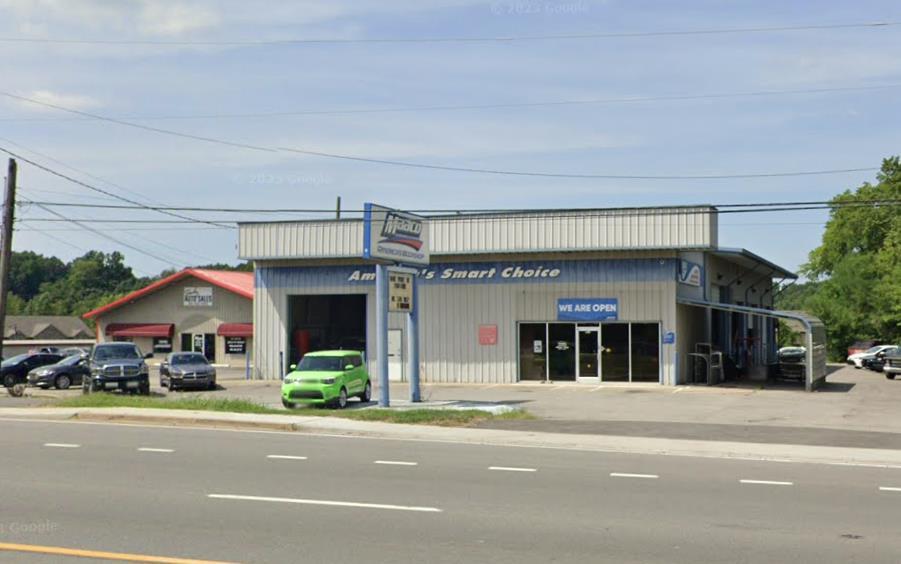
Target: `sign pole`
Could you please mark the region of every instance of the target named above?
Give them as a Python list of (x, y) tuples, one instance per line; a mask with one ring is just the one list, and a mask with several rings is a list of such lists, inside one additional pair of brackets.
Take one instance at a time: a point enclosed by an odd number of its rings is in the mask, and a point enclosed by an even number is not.
[(408, 370), (410, 382), (410, 396), (411, 402), (421, 402), (419, 366), (419, 344), (418, 321), (418, 285), (417, 278), (414, 274), (412, 278), (412, 292), (411, 309), (407, 316), (406, 324), (408, 345)]
[(390, 407), (390, 396), (388, 366), (388, 281), (388, 270), (385, 264), (376, 264), (376, 340), (377, 372), (379, 384), (379, 407)]

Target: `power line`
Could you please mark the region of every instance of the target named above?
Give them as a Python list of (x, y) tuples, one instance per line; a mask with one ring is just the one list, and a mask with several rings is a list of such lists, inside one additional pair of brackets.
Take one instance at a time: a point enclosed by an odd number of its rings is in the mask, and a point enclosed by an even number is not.
[[(537, 216), (545, 216), (549, 219), (583, 219), (595, 217), (610, 217), (627, 221), (638, 220), (642, 217), (708, 214), (715, 215), (810, 211), (822, 210), (827, 211), (843, 208), (866, 207), (901, 207), (901, 200), (856, 202), (849, 203), (777, 206), (743, 207), (728, 209), (718, 209), (710, 205), (655, 208), (574, 209), (553, 210), (549, 209), (497, 210), (475, 212), (471, 210), (441, 210), (440, 215), (430, 215), (426, 217), (433, 222), (450, 221), (487, 222), (508, 222), (520, 220), (528, 220)], [(161, 225), (165, 224), (190, 223), (180, 220), (138, 220), (81, 218), (76, 221), (96, 223)], [(25, 218), (21, 222), (58, 222), (63, 220), (52, 218)], [(284, 220), (269, 220), (273, 222), (294, 222), (304, 220), (295, 218)], [(333, 214), (335, 210), (320, 210), (315, 213)], [(311, 218), (315, 221), (327, 220), (331, 222), (331, 217)], [(241, 220), (221, 220), (237, 223)], [(354, 213), (353, 211), (341, 210), (347, 213)]]
[[(77, 218), (66, 218), (62, 219), (48, 218), (27, 218), (17, 221), (30, 223), (41, 222), (47, 222), (51, 223), (58, 222), (82, 222), (99, 223), (122, 224), (152, 224), (156, 225), (179, 224), (192, 224), (196, 221), (180, 220), (144, 220), (122, 219)], [(34, 204), (43, 209), (51, 209), (38, 204)]]
[(901, 25), (898, 21), (875, 21), (869, 22), (783, 26), (771, 26), (709, 29), (586, 33), (535, 35), (419, 37), (407, 38), (390, 37), (376, 38), (321, 38), (317, 39), (293, 38), (274, 40), (193, 40), (84, 39), (64, 38), (0, 37), (0, 42), (15, 43), (80, 45), (100, 45), (117, 46), (126, 45), (180, 47), (190, 46), (225, 47), (288, 46), (338, 44), (481, 43), (504, 43), (537, 41), (604, 39), (628, 39), (654, 37), (672, 37), (706, 35), (719, 35), (831, 30), (844, 29), (875, 29)]
[[(535, 171), (522, 171), (451, 166), (382, 159), (377, 159), (296, 148), (272, 148), (186, 133), (144, 125), (69, 108), (21, 96), (0, 90), (0, 95), (35, 104), (120, 125), (172, 136), (257, 151), (270, 152), (277, 152), (281, 151), (309, 156), (410, 168), (493, 175), (552, 178), (625, 180), (712, 180), (812, 176), (875, 171), (878, 167), (868, 167), (759, 173), (669, 175), (646, 175), (567, 173), (558, 173)], [(0, 147), (5, 153), (14, 154), (9, 151)], [(88, 187), (84, 182), (75, 181)], [(25, 162), (36, 164), (23, 158)], [(64, 175), (53, 172), (59, 176)]]
[[(627, 103), (640, 103), (670, 101), (685, 101), (755, 97), (881, 90), (899, 88), (901, 84), (780, 90), (763, 90), (759, 91), (649, 96), (630, 96), (614, 98), (599, 98), (593, 99), (458, 105), (439, 105), (349, 109), (280, 111), (272, 112), (203, 114), (140, 116), (112, 116), (111, 119), (142, 121), (266, 118), (275, 117), (289, 117), (419, 112), (522, 108), (585, 105), (597, 105)], [(89, 117), (55, 118), (50, 117), (0, 117), (0, 122), (47, 122), (70, 121), (92, 121), (97, 118)]]
[(168, 265), (178, 268), (180, 266), (169, 259), (161, 257), (155, 254), (117, 239), (107, 234), (97, 230), (83, 223), (85, 221), (94, 221), (68, 218), (46, 206), (39, 204), (34, 204), (48, 213), (55, 216), (61, 221), (68, 222), (111, 242), (127, 248)]
[[(87, 253), (91, 251), (89, 250), (74, 244), (59, 237), (52, 235), (45, 230), (29, 229), (19, 230), (38, 234), (83, 253)], [(156, 276), (142, 269), (133, 266), (129, 267), (143, 275), (150, 277)]]
[[(720, 209), (720, 213), (729, 213), (722, 208), (765, 208), (811, 206), (838, 207), (891, 205), (901, 204), (901, 199), (886, 198), (860, 201), (834, 201), (826, 200), (746, 203), (702, 204), (687, 205), (676, 208), (644, 208), (640, 207), (622, 208), (614, 208), (609, 211), (659, 209), (666, 210), (682, 208), (712, 207)], [(207, 212), (214, 213), (247, 213), (251, 214), (266, 213), (293, 214), (297, 213), (312, 214), (334, 214), (334, 208), (241, 208), (182, 206), (150, 206), (154, 210)], [(549, 208), (494, 208), (472, 209), (422, 208), (404, 210), (413, 213), (471, 214), (476, 213), (534, 213), (568, 211), (604, 211), (591, 208), (580, 210), (565, 210)], [(67, 202), (40, 201), (35, 203), (53, 207), (69, 207), (97, 209), (145, 210), (143, 206), (129, 206), (117, 204), (102, 204)], [(342, 213), (363, 213), (364, 209), (342, 209)]]
[[(43, 171), (73, 183), (113, 198), (117, 200), (126, 202), (150, 211), (156, 211), (152, 207), (135, 200), (121, 196), (107, 190), (95, 186), (36, 162), (10, 150), (0, 145), (0, 151), (4, 152)], [(222, 225), (215, 222), (204, 220), (200, 220), (163, 210), (159, 210), (160, 213), (197, 223), (202, 223), (221, 227)]]

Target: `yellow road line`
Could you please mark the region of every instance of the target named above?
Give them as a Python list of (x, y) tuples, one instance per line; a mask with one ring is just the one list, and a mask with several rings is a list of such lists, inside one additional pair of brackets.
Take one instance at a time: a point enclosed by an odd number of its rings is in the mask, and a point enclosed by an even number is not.
[(22, 552), (85, 558), (104, 559), (118, 561), (169, 564), (228, 564), (220, 561), (215, 561), (179, 558), (125, 553), (121, 553), (70, 548), (10, 543), (0, 543), (0, 551)]

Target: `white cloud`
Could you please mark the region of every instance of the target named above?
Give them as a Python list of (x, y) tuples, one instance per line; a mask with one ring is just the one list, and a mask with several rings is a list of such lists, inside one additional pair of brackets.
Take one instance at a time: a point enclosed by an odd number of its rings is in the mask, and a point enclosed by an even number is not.
[(141, 9), (138, 21), (139, 30), (148, 35), (163, 35), (172, 36), (217, 27), (221, 21), (220, 13), (214, 7), (201, 4), (184, 2), (174, 3), (144, 2)]
[[(26, 96), (40, 102), (56, 105), (70, 109), (81, 110), (96, 108), (101, 106), (100, 102), (96, 99), (88, 96), (72, 94), (67, 94), (55, 92), (48, 90), (35, 90)], [(30, 110), (37, 110), (56, 111), (45, 107), (25, 101), (20, 101), (19, 105)]]

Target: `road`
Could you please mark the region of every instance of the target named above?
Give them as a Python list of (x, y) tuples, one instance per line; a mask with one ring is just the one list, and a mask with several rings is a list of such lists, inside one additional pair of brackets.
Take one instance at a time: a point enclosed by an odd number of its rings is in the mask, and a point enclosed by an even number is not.
[[(281, 433), (4, 420), (3, 467), (7, 477), (0, 513), (0, 541), (52, 551), (58, 548), (239, 562), (481, 562), (504, 563), (589, 562), (840, 562), (895, 563), (901, 560), (901, 469), (692, 458), (321, 436)], [(0, 551), (0, 562), (61, 562), (62, 554)]]

